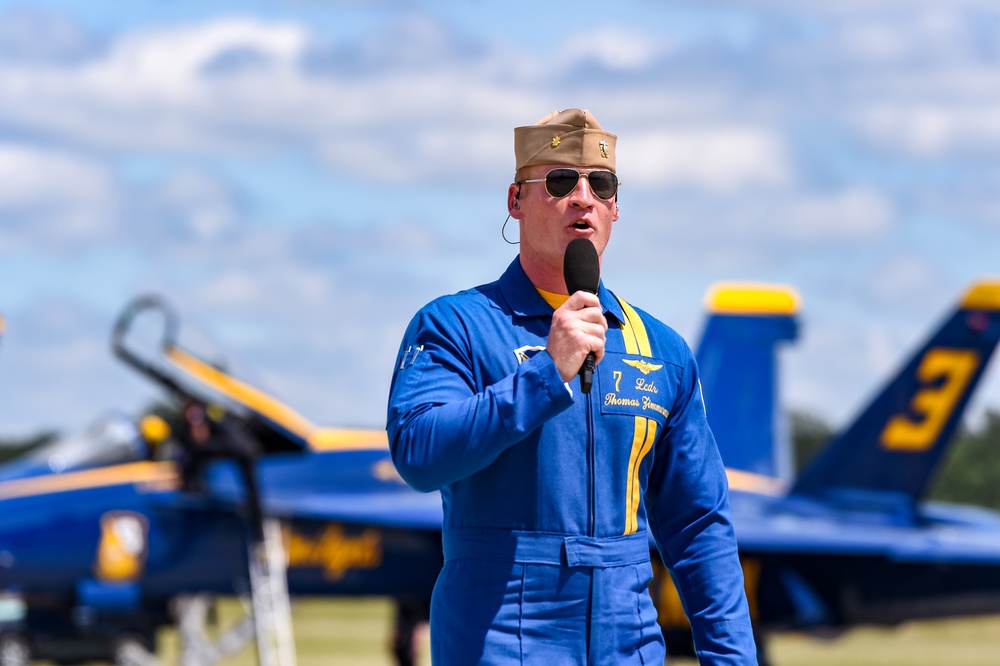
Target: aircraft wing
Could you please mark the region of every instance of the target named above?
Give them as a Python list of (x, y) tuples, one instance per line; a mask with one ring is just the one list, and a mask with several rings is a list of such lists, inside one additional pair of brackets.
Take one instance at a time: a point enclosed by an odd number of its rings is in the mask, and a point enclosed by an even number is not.
[(920, 508), (920, 513), (907, 516), (887, 514), (855, 507), (838, 509), (825, 502), (799, 502), (787, 499), (771, 504), (735, 492), (731, 498), (734, 524), (741, 552), (790, 556), (809, 554), (848, 557), (878, 557), (897, 562), (937, 564), (941, 566), (979, 564), (1000, 565), (1000, 516), (990, 511), (965, 506), (933, 505)]
[(385, 527), (394, 527), (427, 530), (441, 530), (443, 516), (440, 495), (436, 493), (423, 494), (412, 491), (408, 492), (374, 492), (365, 494), (328, 492), (271, 494), (264, 501), (265, 510), (272, 516), (302, 519), (337, 521)]
[[(264, 513), (282, 518), (337, 521), (426, 530), (441, 530), (443, 512), (439, 492), (420, 493), (407, 486), (397, 473), (391, 461), (384, 431), (355, 430), (328, 431), (327, 444), (337, 441), (339, 446), (320, 451), (276, 453), (262, 458), (257, 466)], [(234, 464), (224, 461), (213, 466), (208, 478), (214, 494), (237, 501), (244, 495), (243, 482)]]

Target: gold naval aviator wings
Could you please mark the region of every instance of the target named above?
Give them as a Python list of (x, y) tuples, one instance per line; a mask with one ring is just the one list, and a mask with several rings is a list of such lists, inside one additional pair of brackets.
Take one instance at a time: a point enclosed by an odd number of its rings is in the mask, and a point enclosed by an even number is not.
[(660, 364), (652, 364), (644, 360), (623, 359), (623, 363), (624, 363), (641, 371), (643, 375), (647, 375), (649, 372), (661, 369), (664, 365)]

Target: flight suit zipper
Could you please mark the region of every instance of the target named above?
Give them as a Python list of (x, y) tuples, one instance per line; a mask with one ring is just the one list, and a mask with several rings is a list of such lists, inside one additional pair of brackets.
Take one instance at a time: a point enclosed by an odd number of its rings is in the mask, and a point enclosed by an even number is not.
[[(588, 536), (596, 537), (595, 522), (596, 507), (595, 456), (595, 425), (591, 393), (586, 393), (587, 431), (588, 488)], [(586, 637), (587, 665), (590, 666), (590, 656), (592, 648), (592, 627), (594, 608), (594, 584), (595, 570), (590, 571), (590, 586), (587, 598), (586, 628)]]
[(596, 502), (595, 457), (595, 442), (594, 431), (595, 427), (591, 393), (586, 393), (587, 429), (588, 481), (588, 536), (596, 536), (595, 524)]

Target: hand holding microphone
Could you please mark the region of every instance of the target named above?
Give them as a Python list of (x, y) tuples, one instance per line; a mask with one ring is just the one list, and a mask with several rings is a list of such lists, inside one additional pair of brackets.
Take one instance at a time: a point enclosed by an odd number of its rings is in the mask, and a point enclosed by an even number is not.
[(564, 277), (570, 298), (554, 315), (548, 347), (565, 382), (578, 373), (581, 379), (581, 391), (589, 393), (596, 364), (603, 355), (603, 348), (607, 324), (596, 294), (599, 288), (600, 274), (599, 258), (595, 247), (589, 240), (580, 238), (569, 242), (564, 257)]

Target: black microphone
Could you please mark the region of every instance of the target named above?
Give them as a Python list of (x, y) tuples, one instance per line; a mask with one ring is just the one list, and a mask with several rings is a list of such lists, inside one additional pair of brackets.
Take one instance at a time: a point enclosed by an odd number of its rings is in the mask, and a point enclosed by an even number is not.
[[(578, 291), (583, 291), (593, 294), (598, 292), (600, 280), (600, 265), (598, 253), (592, 242), (583, 238), (576, 238), (569, 243), (565, 251), (563, 272), (567, 289), (570, 295)], [(581, 389), (583, 393), (590, 393), (596, 361), (594, 352), (589, 352), (580, 370)]]

